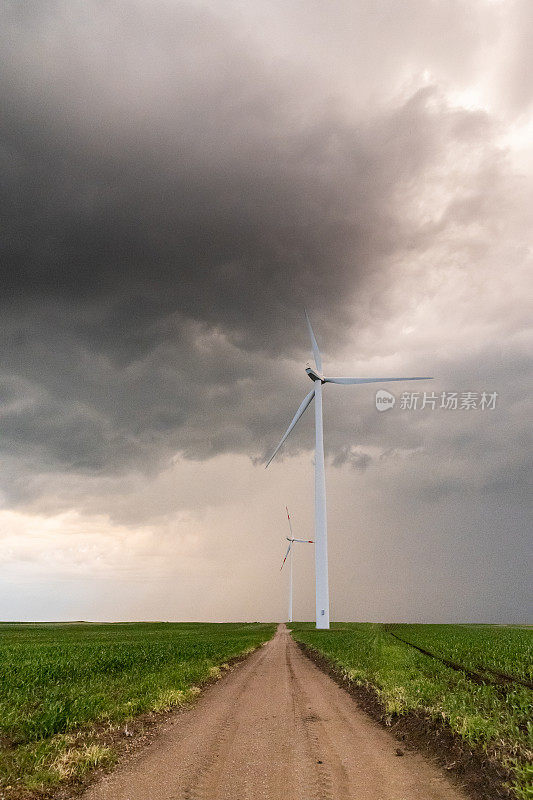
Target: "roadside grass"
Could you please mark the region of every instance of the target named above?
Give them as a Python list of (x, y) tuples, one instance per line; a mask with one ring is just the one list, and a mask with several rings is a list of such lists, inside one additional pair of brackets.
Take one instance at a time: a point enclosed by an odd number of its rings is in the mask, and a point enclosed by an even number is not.
[[(525, 800), (533, 799), (533, 725), (531, 716), (533, 691), (519, 684), (498, 685), (491, 683), (474, 683), (465, 673), (456, 670), (394, 638), (387, 628), (394, 632), (405, 626), (387, 626), (370, 623), (337, 623), (328, 631), (317, 630), (309, 623), (290, 624), (293, 637), (322, 654), (351, 681), (375, 689), (384, 708), (387, 721), (410, 712), (423, 712), (439, 723), (443, 722), (472, 749), (482, 750), (492, 760), (500, 764), (513, 776), (511, 787), (516, 797)], [(432, 630), (426, 636), (423, 625), (410, 625), (408, 635), (418, 643), (431, 641), (435, 649), (438, 644), (442, 653), (453, 651), (456, 662), (460, 651), (468, 653), (469, 626), (426, 626)], [(521, 661), (524, 656), (524, 640), (521, 629), (517, 629), (517, 662), (521, 674), (529, 674)], [(509, 628), (498, 628), (506, 645), (506, 665), (512, 664)], [(473, 647), (477, 651), (474, 661), (478, 662), (482, 648), (482, 635), (474, 628)], [(494, 638), (488, 637), (486, 665), (492, 663), (490, 653), (497, 653)], [(436, 629), (442, 627), (440, 641)]]
[(117, 624), (19, 624), (1, 623), (0, 628), (0, 797), (37, 796), (67, 781), (79, 780), (96, 767), (110, 765), (116, 757), (113, 746), (102, 740), (102, 730), (112, 734), (127, 722), (146, 712), (162, 712), (189, 702), (198, 694), (203, 683), (219, 676), (229, 660), (248, 653), (272, 637), (276, 625), (255, 623), (245, 624), (147, 623)]

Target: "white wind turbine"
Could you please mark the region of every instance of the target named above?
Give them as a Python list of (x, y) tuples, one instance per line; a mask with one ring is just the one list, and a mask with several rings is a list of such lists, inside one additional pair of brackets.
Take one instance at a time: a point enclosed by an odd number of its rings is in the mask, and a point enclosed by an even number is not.
[(303, 543), (314, 543), (314, 540), (306, 540), (295, 538), (293, 536), (292, 526), (290, 514), (288, 508), (286, 507), (288, 522), (289, 522), (290, 536), (285, 538), (289, 541), (289, 545), (282, 563), (280, 570), (281, 571), (289, 554), (290, 554), (290, 568), (289, 591), (289, 598), (288, 621), (293, 622), (293, 554), (292, 547), (294, 542)]
[(287, 430), (264, 468), (267, 468), (311, 402), (315, 398), (315, 568), (316, 590), (316, 628), (329, 629), (329, 597), (326, 498), (323, 437), (322, 387), (325, 383), (344, 384), (359, 384), (414, 380), (431, 380), (427, 377), (406, 377), (366, 378), (344, 377), (325, 377), (322, 373), (322, 360), (315, 336), (313, 332), (307, 311), (305, 315), (309, 332), (316, 369), (308, 364), (305, 371), (313, 383), (313, 388), (305, 398), (299, 407)]

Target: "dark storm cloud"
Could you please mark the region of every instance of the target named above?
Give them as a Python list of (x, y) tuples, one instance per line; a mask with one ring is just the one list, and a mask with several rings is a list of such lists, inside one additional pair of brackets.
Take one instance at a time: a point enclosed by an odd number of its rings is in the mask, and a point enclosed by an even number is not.
[[(325, 92), (320, 76), (269, 58), (246, 38), (237, 21), (189, 4), (68, 3), (7, 5), (2, 31), (7, 66), (2, 77), (2, 204), (6, 211), (2, 241), (2, 333), (0, 389), (5, 396), (2, 418), (2, 448), (32, 461), (35, 468), (89, 472), (153, 468), (176, 452), (202, 459), (226, 450), (261, 455), (286, 422), (287, 407), (279, 408), (274, 380), (283, 382), (284, 393), (298, 405), (302, 386), (285, 362), (271, 362), (266, 356), (301, 357), (308, 348), (300, 315), (303, 303), (321, 317), (323, 332), (340, 343), (351, 321), (350, 310), (359, 292), (381, 286), (397, 253), (422, 253), (434, 236), (494, 213), (482, 204), (487, 182), (497, 187), (502, 168), (490, 145), (491, 123), (485, 113), (448, 109), (435, 89), (425, 88), (362, 120), (352, 116)], [(448, 202), (440, 220), (430, 224), (404, 218), (404, 202), (453, 149), (487, 146), (487, 159)], [(339, 424), (339, 455), (364, 468), (367, 456), (351, 456)]]

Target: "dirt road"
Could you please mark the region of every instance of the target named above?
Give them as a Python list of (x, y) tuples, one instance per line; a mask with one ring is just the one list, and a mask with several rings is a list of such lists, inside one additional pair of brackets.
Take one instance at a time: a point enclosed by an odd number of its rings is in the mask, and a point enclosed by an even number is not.
[(280, 626), (275, 637), (219, 682), (207, 689), (194, 707), (174, 717), (173, 722), (143, 751), (111, 775), (104, 778), (84, 794), (86, 800), (319, 800), (465, 800), (465, 796), (450, 784), (442, 773), (417, 754), (407, 752), (401, 757), (396, 756), (397, 740), (359, 709), (350, 696), (323, 673), (301, 653), (284, 626)]

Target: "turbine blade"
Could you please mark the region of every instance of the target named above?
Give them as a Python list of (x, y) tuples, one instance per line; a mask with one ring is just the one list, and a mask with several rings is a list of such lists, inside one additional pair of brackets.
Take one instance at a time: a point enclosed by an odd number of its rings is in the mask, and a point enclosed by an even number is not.
[(276, 448), (265, 466), (267, 468), (297, 423), (313, 399), (316, 390), (312, 389), (300, 405), (293, 419), (284, 435)]
[(286, 508), (287, 515), (290, 531), (290, 536), (293, 537), (292, 525), (291, 520), (290, 514), (287, 505)]
[(432, 377), (395, 377), (373, 378), (363, 378), (341, 377), (325, 377), (324, 382), (339, 384), (362, 384), (380, 382), (404, 381), (423, 380), (432, 380)]
[(294, 542), (307, 543), (314, 543), (314, 540), (313, 540), (294, 539), (293, 540)]
[(308, 314), (306, 309), (304, 309), (307, 324), (312, 345), (312, 349), (314, 357), (317, 370), (322, 374), (322, 364), (321, 357), (317, 342), (311, 324)]
[(292, 546), (292, 542), (291, 542), (287, 550), (281, 566), (280, 571), (282, 570), (288, 555), (290, 551)]

